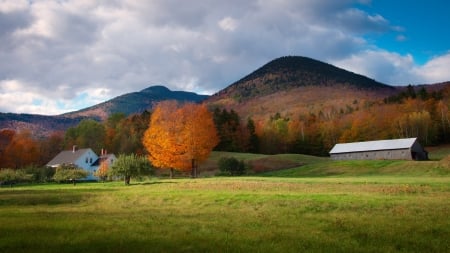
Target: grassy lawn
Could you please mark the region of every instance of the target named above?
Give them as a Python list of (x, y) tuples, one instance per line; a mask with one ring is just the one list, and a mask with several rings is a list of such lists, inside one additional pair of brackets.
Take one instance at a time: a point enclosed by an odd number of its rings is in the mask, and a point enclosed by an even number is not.
[(289, 178), (275, 177), (204, 178), (198, 179), (159, 179), (137, 183), (127, 187), (120, 182), (106, 183), (83, 183), (76, 186), (54, 184), (0, 188), (0, 248), (2, 252), (306, 252), (450, 252), (450, 176), (393, 176), (373, 175), (368, 176), (318, 177)]

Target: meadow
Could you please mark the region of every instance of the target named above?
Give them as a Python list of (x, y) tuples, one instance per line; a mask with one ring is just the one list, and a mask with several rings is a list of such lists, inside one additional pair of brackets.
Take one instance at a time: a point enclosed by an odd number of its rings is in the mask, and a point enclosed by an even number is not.
[[(246, 161), (270, 161), (283, 159), (303, 165), (286, 170), (276, 170), (244, 177), (208, 177), (195, 179), (181, 178), (174, 179), (156, 178), (124, 186), (122, 182), (66, 184), (28, 185), (0, 189), (0, 251), (5, 252), (450, 252), (450, 169), (440, 162), (371, 161), (334, 162), (327, 159), (295, 155), (266, 156), (235, 154)], [(209, 162), (209, 169), (220, 156), (231, 154), (215, 153)]]

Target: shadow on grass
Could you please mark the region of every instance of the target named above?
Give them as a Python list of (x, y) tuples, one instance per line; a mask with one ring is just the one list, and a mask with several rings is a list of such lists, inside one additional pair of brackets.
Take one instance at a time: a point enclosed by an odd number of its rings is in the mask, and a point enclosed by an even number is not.
[(115, 191), (112, 189), (97, 189), (95, 194), (85, 189), (82, 190), (78, 189), (62, 189), (58, 190), (30, 190), (8, 191), (0, 191), (0, 206), (12, 206), (10, 205), (22, 206), (52, 205), (77, 204), (90, 197), (96, 194), (100, 191)]

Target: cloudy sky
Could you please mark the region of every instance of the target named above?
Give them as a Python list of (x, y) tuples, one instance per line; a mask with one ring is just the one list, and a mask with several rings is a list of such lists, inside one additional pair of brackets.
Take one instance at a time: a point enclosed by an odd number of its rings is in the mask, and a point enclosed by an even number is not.
[(324, 61), (392, 85), (431, 83), (450, 80), (450, 20), (449, 16), (450, 6), (446, 0), (411, 1), (407, 0), (295, 0), (188, 0), (0, 0), (0, 112), (32, 113), (53, 115), (84, 108), (128, 92), (138, 91), (152, 85), (161, 84), (173, 90), (182, 90), (211, 94), (222, 89), (273, 59), (287, 55), (301, 55)]

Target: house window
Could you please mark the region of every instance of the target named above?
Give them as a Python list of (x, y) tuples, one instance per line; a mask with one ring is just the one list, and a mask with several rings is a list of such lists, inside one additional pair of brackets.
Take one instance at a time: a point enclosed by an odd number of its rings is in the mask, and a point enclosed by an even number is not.
[(87, 156), (85, 162), (88, 163), (88, 158)]
[(92, 158), (90, 158), (90, 163), (92, 163)]

